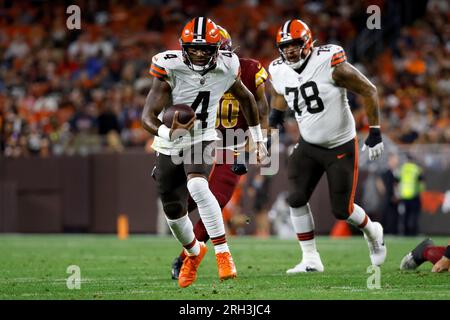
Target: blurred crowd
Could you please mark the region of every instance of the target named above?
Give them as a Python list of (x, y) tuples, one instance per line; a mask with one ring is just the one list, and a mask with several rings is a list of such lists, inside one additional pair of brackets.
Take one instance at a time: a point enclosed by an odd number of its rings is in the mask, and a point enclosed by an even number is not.
[[(278, 55), (274, 42), (276, 30), (285, 19), (298, 17), (308, 23), (318, 44), (336, 43), (348, 50), (354, 46), (356, 37), (366, 26), (367, 14), (366, 9), (369, 4), (378, 4), (382, 10), (388, 3), (382, 0), (374, 1), (326, 0), (320, 1), (256, 0), (176, 0), (76, 1), (81, 9), (81, 30), (68, 30), (66, 9), (71, 3), (64, 1), (16, 1), (0, 0), (0, 153), (8, 157), (35, 155), (87, 154), (106, 149), (118, 152), (131, 147), (144, 148), (150, 152), (151, 137), (140, 126), (141, 112), (151, 83), (147, 69), (153, 55), (163, 50), (179, 48), (178, 38), (183, 25), (194, 16), (206, 14), (229, 31), (239, 56), (259, 59), (265, 67)], [(450, 139), (450, 19), (449, 2), (429, 0), (422, 17), (410, 25), (403, 26), (394, 42), (385, 46), (375, 61), (352, 61), (378, 86), (382, 108), (383, 130), (395, 143), (448, 143)], [(350, 96), (359, 131), (368, 129), (363, 107), (358, 97)]]

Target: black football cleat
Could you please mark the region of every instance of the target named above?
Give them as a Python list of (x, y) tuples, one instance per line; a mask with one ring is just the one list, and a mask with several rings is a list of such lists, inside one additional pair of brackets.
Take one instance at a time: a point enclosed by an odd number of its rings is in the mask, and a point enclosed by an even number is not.
[(414, 270), (426, 261), (423, 257), (423, 253), (425, 249), (429, 246), (433, 246), (434, 242), (430, 239), (429, 238), (424, 240), (418, 245), (402, 259), (400, 266), (400, 270)]
[(183, 261), (180, 257), (176, 257), (173, 262), (172, 265), (171, 272), (171, 276), (173, 280), (178, 280), (180, 271), (183, 263)]

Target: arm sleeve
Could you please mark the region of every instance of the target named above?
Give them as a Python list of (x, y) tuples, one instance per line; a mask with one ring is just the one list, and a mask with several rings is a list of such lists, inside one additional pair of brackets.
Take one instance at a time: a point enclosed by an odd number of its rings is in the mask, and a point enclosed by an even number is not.
[(231, 58), (226, 57), (226, 59), (230, 59), (229, 68), (229, 75), (227, 78), (227, 87), (226, 85), (227, 90), (226, 91), (230, 90), (229, 89), (240, 76), (241, 72), (240, 64), (239, 59), (236, 54), (233, 53), (231, 57)]
[(272, 62), (269, 66), (268, 73), (268, 77), (271, 84), (273, 88), (277, 94), (284, 95), (284, 91), (282, 87), (278, 85), (278, 82), (280, 82), (280, 81), (276, 81), (277, 78), (276, 69), (278, 67), (274, 66), (274, 62)]
[(167, 81), (172, 88), (173, 84), (171, 80), (171, 76), (170, 69), (167, 65), (164, 58), (163, 57), (164, 53), (160, 53), (154, 56), (153, 56), (151, 65), (149, 69), (149, 74), (153, 76), (162, 81)]
[(332, 67), (332, 68), (346, 61), (347, 61), (346, 55), (344, 50), (342, 47), (335, 45), (333, 45), (331, 50), (330, 59), (330, 67)]
[(259, 63), (258, 63), (257, 67), (257, 71), (255, 75), (255, 87), (257, 88), (267, 80), (268, 76), (268, 74), (264, 67)]

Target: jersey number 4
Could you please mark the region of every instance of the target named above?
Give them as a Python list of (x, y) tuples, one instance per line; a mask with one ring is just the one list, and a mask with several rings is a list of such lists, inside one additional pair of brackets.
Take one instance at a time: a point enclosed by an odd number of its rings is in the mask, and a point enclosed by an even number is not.
[(197, 111), (198, 106), (201, 104), (201, 108), (200, 112), (196, 112), (196, 117), (197, 119), (201, 121), (202, 126), (202, 130), (203, 129), (207, 128), (207, 122), (208, 114), (207, 110), (209, 105), (210, 96), (210, 92), (208, 91), (200, 91), (191, 106), (191, 108), (195, 111)]
[[(301, 111), (298, 106), (299, 90), (307, 106), (307, 111), (312, 114), (322, 112), (324, 109), (324, 105), (322, 100), (319, 95), (319, 91), (316, 83), (312, 81), (309, 81), (300, 86), (300, 88), (294, 87), (285, 87), (285, 94), (288, 95), (293, 92), (294, 96), (293, 106), (295, 111), (301, 116)], [(313, 101), (316, 101), (314, 108), (313, 106)], [(310, 90), (307, 91), (308, 87), (312, 89)], [(311, 90), (312, 90), (312, 94), (311, 95)]]

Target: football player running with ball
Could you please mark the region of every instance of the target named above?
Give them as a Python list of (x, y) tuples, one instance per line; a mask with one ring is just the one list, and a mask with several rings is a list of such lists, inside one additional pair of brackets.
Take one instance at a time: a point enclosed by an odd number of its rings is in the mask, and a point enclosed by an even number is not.
[[(152, 147), (157, 153), (154, 176), (168, 224), (175, 238), (182, 244), (187, 254), (180, 271), (178, 282), (180, 287), (187, 287), (195, 281), (198, 267), (208, 249), (203, 242), (198, 242), (194, 234), (192, 223), (187, 214), (187, 203), (189, 194), (198, 207), (199, 214), (214, 245), (219, 274), (219, 278), (223, 280), (236, 277), (237, 273), (226, 239), (224, 225), (220, 205), (208, 186), (208, 177), (213, 165), (215, 142), (218, 138), (215, 129), (217, 110), (221, 97), (226, 91), (230, 91), (240, 103), (253, 138), (257, 145), (257, 158), (261, 159), (267, 156), (260, 125), (257, 106), (253, 96), (240, 80), (240, 67), (238, 57), (233, 53), (225, 54), (219, 51), (221, 40), (219, 29), (213, 21), (205, 17), (196, 17), (187, 23), (180, 36), (181, 49), (162, 52), (153, 57), (149, 73), (155, 77), (143, 110), (142, 124), (145, 129), (155, 136)], [(171, 128), (162, 123), (163, 109), (176, 104), (189, 104), (196, 113), (196, 117), (184, 125), (177, 121), (178, 113), (175, 114)]]
[(379, 158), (384, 148), (380, 131), (378, 98), (376, 87), (363, 75), (348, 62), (343, 48), (337, 45), (313, 46), (312, 34), (308, 26), (300, 20), (294, 19), (286, 22), (279, 28), (276, 41), (281, 57), (270, 64), (269, 71), (272, 86), (271, 113), (269, 119), (270, 127), (275, 128), (283, 122), (283, 113), (288, 107), (294, 110), (301, 136), (288, 161), (288, 200), (291, 218), (303, 254), (301, 262), (291, 269), (287, 270), (288, 274), (313, 271), (323, 272), (324, 268), (314, 240), (314, 221), (308, 202), (323, 173), (327, 175), (332, 211), (337, 219), (345, 220), (361, 229), (369, 247), (371, 261), (373, 265), (381, 265), (386, 259), (386, 248), (383, 241), (383, 229), (380, 223), (371, 221), (363, 209), (354, 203), (354, 198), (358, 174), (358, 145), (354, 120), (347, 100), (346, 89), (350, 90), (362, 96), (370, 128), (369, 135), (362, 149), (368, 148), (370, 161)]
[[(216, 163), (214, 169), (209, 178), (209, 186), (212, 192), (218, 201), (222, 210), (230, 200), (239, 182), (241, 176), (247, 172), (246, 166), (241, 159), (237, 159), (237, 153), (243, 154), (243, 150), (247, 141), (243, 141), (244, 146), (233, 138), (235, 135), (227, 136), (227, 131), (242, 129), (244, 132), (248, 127), (245, 117), (238, 101), (231, 93), (227, 92), (220, 100), (216, 122), (216, 129), (222, 133), (223, 141), (222, 150), (217, 150), (217, 159), (222, 161)], [(257, 104), (261, 124), (267, 128), (268, 103), (265, 94), (265, 87), (264, 82), (268, 79), (268, 74), (262, 65), (256, 60), (244, 58), (239, 58), (241, 69), (241, 80), (254, 96)], [(223, 27), (218, 26), (221, 36), (221, 43), (220, 50), (226, 50), (225, 54), (231, 54), (232, 48), (232, 39), (228, 32)], [(171, 271), (172, 279), (178, 279), (181, 267), (186, 255), (184, 249), (177, 258), (173, 261)], [(208, 241), (209, 237), (201, 218), (194, 226), (194, 233), (197, 239), (204, 242)], [(189, 199), (188, 211), (191, 212), (196, 209), (195, 202)], [(227, 158), (230, 152), (235, 158), (235, 163), (227, 163)]]

